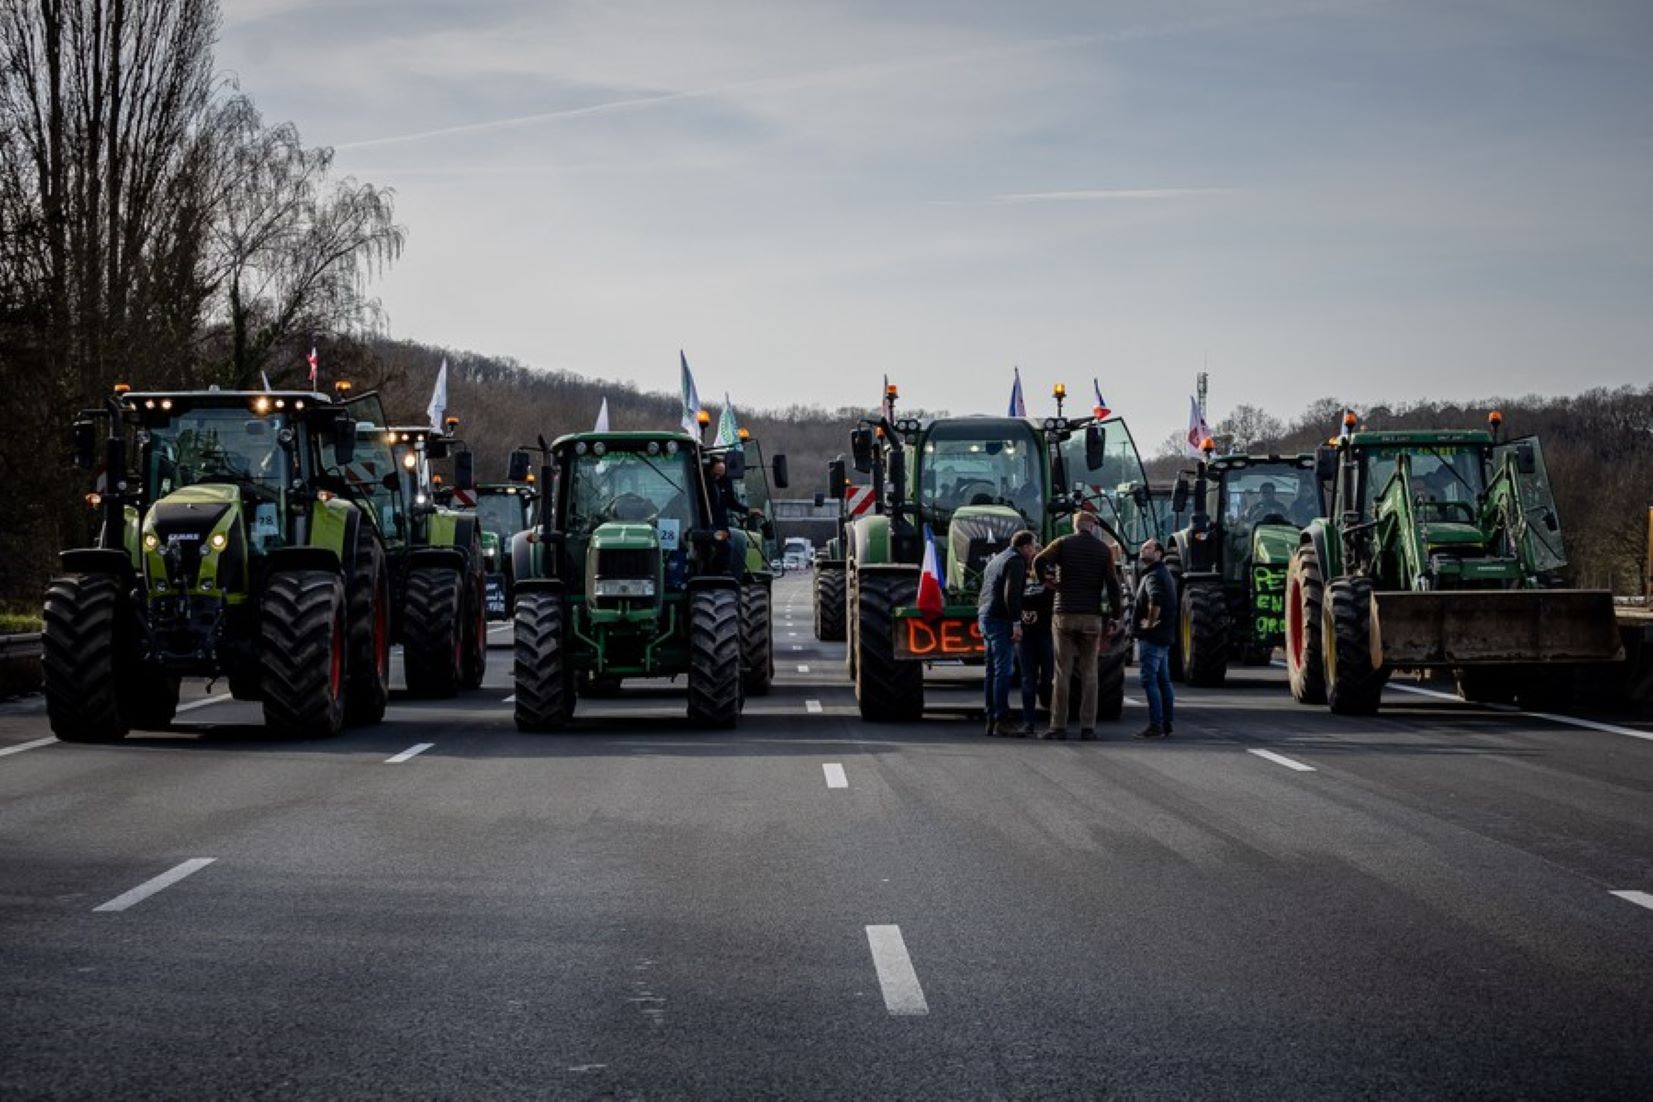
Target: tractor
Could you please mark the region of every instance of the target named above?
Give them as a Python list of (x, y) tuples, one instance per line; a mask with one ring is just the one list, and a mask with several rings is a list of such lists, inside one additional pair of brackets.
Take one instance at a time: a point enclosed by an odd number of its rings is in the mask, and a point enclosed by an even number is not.
[[(882, 416), (859, 424), (851, 439), (856, 470), (869, 475), (875, 498), (874, 511), (845, 525), (848, 666), (862, 718), (873, 721), (906, 721), (923, 715), (925, 664), (937, 662), (981, 664), (986, 650), (976, 618), (981, 576), (989, 557), (1006, 547), (1016, 531), (1027, 527), (1048, 541), (1060, 532), (1060, 523), (1082, 505), (1068, 478), (1070, 441), (1082, 440), (1087, 471), (1102, 470), (1106, 460), (1106, 432), (1090, 418), (1053, 417), (1037, 422), (1013, 417), (895, 418), (892, 386)], [(1121, 632), (1099, 659), (1099, 718), (1117, 718), (1122, 708), (1127, 636)], [(928, 537), (934, 540), (945, 602), (939, 616), (927, 616), (917, 605), (917, 592)], [(842, 499), (845, 489), (835, 471), (831, 494)]]
[(514, 586), (509, 550), (514, 534), (533, 528), (537, 497), (534, 481), (483, 483), (476, 487), (477, 503), (476, 512), (482, 527), (483, 555), (485, 574), (487, 618), (492, 621), (508, 621), (511, 617)]
[(87, 496), (102, 514), (95, 546), (62, 552), (63, 573), (48, 586), (44, 610), (43, 661), (47, 709), (53, 731), (64, 741), (104, 741), (171, 724), (183, 676), (226, 678), (235, 698), (261, 701), (266, 727), (280, 735), (336, 735), (346, 722), (378, 723), (388, 702), (391, 596), (385, 550), (375, 525), (340, 468), (352, 459), (357, 431), (350, 409), (327, 395), (303, 391), (199, 391), (135, 392), (121, 385), (101, 409), (84, 412), (74, 425), (76, 461), (88, 470), (98, 464), (102, 433), (102, 489)]
[(393, 595), (392, 638), (401, 644), (407, 691), (425, 697), (451, 697), (461, 690), (481, 687), (486, 665), (485, 585), (480, 525), (474, 512), (441, 507), (436, 503), (437, 485), (430, 461), (454, 457), (457, 491), (472, 489), (472, 453), (453, 437), (458, 418), (448, 418), (445, 433), (425, 426), (389, 426), (378, 394), (369, 393), (347, 401), (358, 426), (355, 453), (345, 470), (357, 493), (370, 503), (388, 552)]
[(1559, 588), (1565, 558), (1560, 527), (1538, 439), (1501, 440), (1501, 414), (1492, 413), (1489, 430), (1363, 431), (1349, 414), (1338, 442), (1317, 452), (1316, 474), (1332, 488), (1327, 514), (1302, 530), (1287, 572), (1285, 647), (1292, 694), (1300, 703), (1327, 703), (1335, 713), (1356, 714), (1375, 712), (1384, 686), (1393, 670), (1451, 670), (1466, 700), (1517, 700), (1525, 707), (1555, 707), (1578, 666), (1621, 660), (1623, 653), (1610, 592)]
[(1166, 565), (1178, 582), (1180, 607), (1172, 659), (1173, 674), (1196, 686), (1221, 686), (1232, 662), (1258, 667), (1269, 663), (1274, 648), (1284, 643), (1286, 572), (1301, 529), (1322, 513), (1315, 455), (1216, 455), (1206, 452), (1193, 470), (1180, 476), (1172, 495), (1172, 512), (1181, 514), (1192, 505), (1187, 525), (1174, 532), (1167, 547)]
[(846, 597), (847, 565), (845, 531), (854, 516), (850, 496), (854, 491), (848, 481), (848, 466), (841, 455), (828, 463), (829, 495), (817, 495), (817, 505), (824, 505), (829, 496), (836, 504), (835, 535), (816, 553), (812, 586), (814, 635), (820, 641), (837, 642), (846, 640)]
[(772, 629), (772, 589), (775, 573), (771, 564), (780, 556), (773, 522), (772, 488), (785, 489), (789, 484), (786, 456), (778, 454), (766, 464), (759, 442), (742, 427), (737, 444), (710, 447), (707, 451), (708, 460), (722, 458), (739, 500), (748, 511), (741, 525), (745, 544), (743, 580), (741, 590), (741, 631), (743, 691), (746, 696), (766, 695), (771, 688), (774, 672)]
[[(695, 436), (676, 431), (583, 433), (565, 436), (544, 447), (539, 485), (546, 490), (534, 528), (513, 537), (515, 723), (524, 732), (564, 728), (574, 714), (577, 696), (617, 692), (624, 678), (687, 676), (687, 717), (700, 727), (734, 727), (743, 706), (741, 597), (746, 575), (742, 532), (723, 539), (711, 527), (706, 450)], [(512, 454), (512, 481), (525, 477), (530, 455), (522, 449)]]

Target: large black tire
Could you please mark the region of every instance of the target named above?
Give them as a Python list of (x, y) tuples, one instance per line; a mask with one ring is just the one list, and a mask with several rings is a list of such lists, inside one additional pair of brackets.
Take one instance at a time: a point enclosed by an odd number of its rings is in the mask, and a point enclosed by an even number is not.
[(824, 569), (817, 569), (813, 587), (815, 636), (821, 641), (844, 641), (846, 637), (845, 610), (845, 592), (846, 574), (843, 569)]
[(390, 603), (388, 573), (381, 548), (373, 537), (367, 524), (362, 523), (356, 568), (348, 584), (348, 637), (349, 657), (346, 696), (346, 722), (353, 725), (379, 724), (385, 714), (390, 688)]
[(99, 742), (117, 740), (127, 733), (130, 723), (121, 706), (120, 668), (126, 659), (121, 619), (126, 599), (116, 578), (108, 575), (84, 574), (54, 578), (49, 585), (43, 610), (42, 659), (45, 698), (51, 729), (60, 740), (71, 742)]
[(470, 558), (470, 572), (466, 576), (466, 588), (461, 688), (471, 690), (481, 688), (485, 676), (487, 661), (488, 622), (486, 604), (486, 576), (482, 570), (482, 553), (479, 534), (473, 540)]
[(266, 727), (281, 736), (337, 736), (344, 724), (348, 660), (346, 593), (342, 577), (325, 570), (293, 570), (272, 574), (266, 585), (260, 612), (261, 693)]
[(1326, 702), (1325, 659), (1321, 626), (1324, 595), (1322, 578), (1317, 553), (1311, 544), (1304, 544), (1295, 551), (1288, 566), (1286, 601), (1286, 637), (1284, 646), (1291, 694), (1297, 702), (1307, 704), (1322, 704)]
[(463, 676), (464, 614), (467, 609), (461, 575), (457, 570), (445, 567), (421, 567), (409, 571), (403, 610), (403, 654), (406, 683), (410, 694), (426, 697), (451, 697), (457, 693)]
[(919, 661), (897, 661), (894, 656), (894, 609), (916, 604), (918, 578), (912, 574), (880, 574), (858, 572), (850, 597), (854, 604), (855, 635), (851, 644), (856, 652), (854, 678), (856, 697), (862, 719), (872, 722), (905, 722), (922, 718), (924, 701), (923, 666)]
[(741, 615), (742, 687), (746, 696), (766, 696), (770, 690), (774, 673), (774, 664), (770, 589), (762, 583), (752, 582), (743, 586), (741, 592)]
[(742, 707), (740, 626), (741, 622), (741, 601), (739, 591), (732, 589), (702, 589), (691, 592), (689, 613), (690, 661), (688, 676), (688, 719), (693, 725), (712, 728), (730, 728), (737, 724)]
[(572, 717), (575, 705), (575, 692), (571, 669), (567, 662), (563, 627), (564, 619), (561, 598), (553, 592), (532, 591), (518, 594), (514, 611), (514, 719), (519, 732), (541, 732), (562, 729)]
[(1179, 608), (1178, 637), (1182, 655), (1182, 675), (1190, 685), (1209, 687), (1220, 686), (1226, 680), (1229, 646), (1230, 620), (1225, 593), (1219, 581), (1200, 579), (1187, 583), (1182, 589)]
[[(1183, 567), (1180, 552), (1173, 543), (1167, 542), (1165, 546), (1164, 564), (1172, 578), (1179, 605), (1183, 589)], [(1185, 677), (1184, 657), (1182, 651), (1179, 631), (1174, 633), (1168, 660), (1168, 672), (1173, 681), (1182, 682)]]
[(1324, 643), (1328, 659), (1326, 674), (1327, 702), (1335, 714), (1364, 715), (1377, 712), (1389, 671), (1385, 667), (1373, 667), (1371, 651), (1371, 584), (1367, 579), (1346, 577), (1335, 580), (1327, 589), (1327, 608), (1323, 611)]
[[(1131, 648), (1127, 646), (1111, 657), (1105, 650), (1099, 658), (1096, 719), (1100, 721), (1115, 721), (1121, 718), (1123, 713), (1127, 666)], [(1070, 694), (1070, 711), (1077, 706), (1081, 696)]]
[(154, 668), (147, 668), (133, 664), (134, 677), (123, 679), (122, 710), (132, 730), (169, 730), (175, 716), (180, 694), (180, 678)]

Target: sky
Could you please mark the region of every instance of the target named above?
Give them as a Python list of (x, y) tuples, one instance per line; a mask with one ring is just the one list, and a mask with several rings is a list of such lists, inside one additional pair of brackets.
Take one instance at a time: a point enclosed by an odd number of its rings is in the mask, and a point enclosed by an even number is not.
[(225, 0), (218, 61), (271, 121), (294, 121), (308, 143), (334, 146), (338, 171), (395, 189), (407, 250), (376, 287), (396, 336), (675, 392), (678, 349), (686, 350), (703, 395), (731, 394), (737, 406), (876, 404), (886, 372), (914, 406), (1002, 413), (1018, 365), (1035, 415), (1051, 413), (1050, 384), (1087, 394), (1093, 377), (1145, 446), (1184, 426), (1196, 372), (1209, 368), (1212, 419), (1242, 402), (1288, 417), (1325, 394), (1360, 403), (1576, 390), (1653, 381), (1653, 11), (1645, 0), (1017, 0), (827, 0), (355, 0)]

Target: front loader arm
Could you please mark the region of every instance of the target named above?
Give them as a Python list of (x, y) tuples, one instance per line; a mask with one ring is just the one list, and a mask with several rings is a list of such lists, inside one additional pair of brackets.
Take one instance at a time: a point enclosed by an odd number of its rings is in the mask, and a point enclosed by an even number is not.
[[(1381, 587), (1410, 590), (1423, 588), (1428, 568), (1428, 548), (1426, 532), (1414, 504), (1408, 455), (1398, 456), (1395, 472), (1378, 495), (1373, 512), (1375, 520), (1373, 562)], [(1382, 578), (1382, 566), (1386, 561), (1399, 572), (1396, 577)]]

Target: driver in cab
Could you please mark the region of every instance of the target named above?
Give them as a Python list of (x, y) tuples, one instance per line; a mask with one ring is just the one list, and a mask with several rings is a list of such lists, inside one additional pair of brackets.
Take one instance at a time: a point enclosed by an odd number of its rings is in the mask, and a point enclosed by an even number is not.
[(727, 555), (729, 569), (738, 579), (745, 555), (745, 541), (741, 523), (752, 514), (738, 499), (724, 459), (719, 457), (713, 459), (708, 470), (707, 488), (710, 500), (711, 526), (717, 539)]
[(1258, 523), (1271, 515), (1286, 516), (1289, 507), (1278, 498), (1274, 482), (1263, 482), (1259, 489), (1259, 496), (1246, 513), (1245, 518), (1246, 523)]

